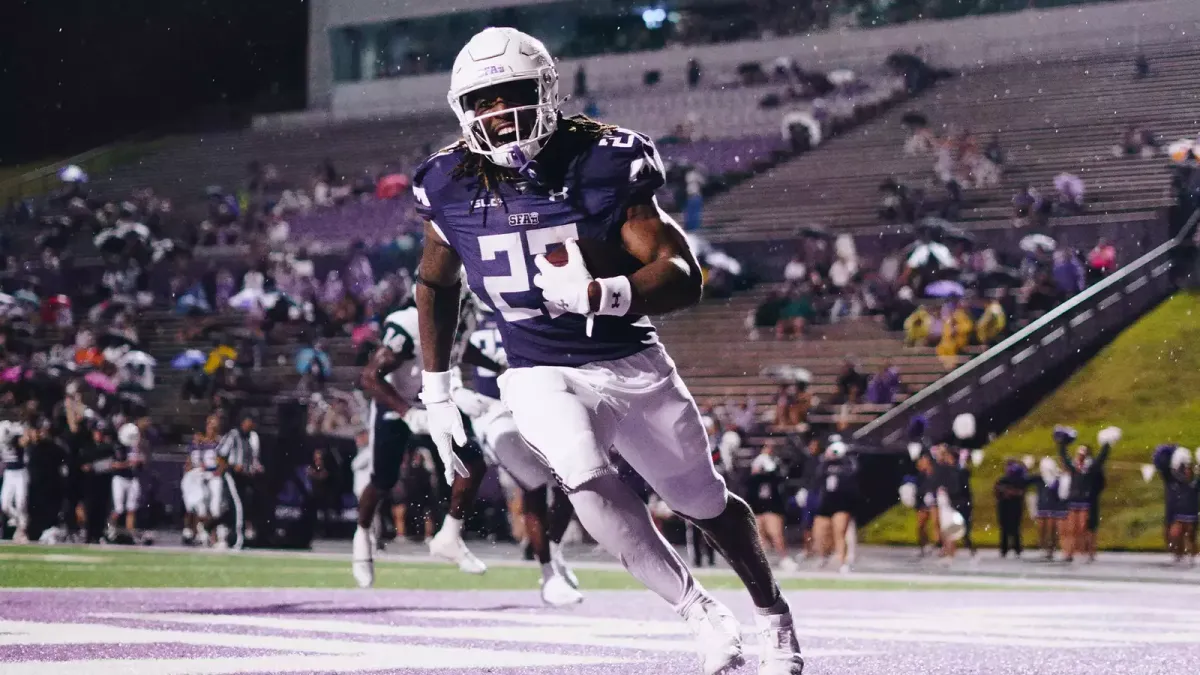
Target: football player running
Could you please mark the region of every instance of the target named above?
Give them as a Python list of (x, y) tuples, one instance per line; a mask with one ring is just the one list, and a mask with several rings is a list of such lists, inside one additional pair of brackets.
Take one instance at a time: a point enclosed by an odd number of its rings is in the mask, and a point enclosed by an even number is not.
[[(358, 522), (352, 545), (352, 573), (359, 586), (367, 589), (375, 583), (373, 559), (377, 544), (373, 526), (382, 496), (391, 490), (399, 480), (400, 469), (408, 455), (414, 426), (424, 427), (426, 417), (435, 413), (421, 410), (417, 399), (422, 386), (422, 349), (416, 308), (410, 305), (389, 313), (384, 320), (381, 345), (371, 356), (360, 377), (361, 388), (371, 397), (368, 425), (371, 449), (371, 478), (359, 497)], [(486, 468), (481, 449), (462, 434), (457, 454), (439, 447), (444, 474), (451, 487), (449, 508), (441, 529), (428, 543), (431, 554), (454, 563), (464, 572), (478, 574), (486, 572), (486, 566), (468, 550), (461, 536), (463, 520), (472, 508)], [(498, 365), (469, 345), (463, 345), (461, 358), (470, 364), (499, 369)], [(468, 306), (457, 297), (451, 312), (451, 336), (460, 321), (460, 313)], [(464, 428), (460, 416), (457, 428)]]
[[(495, 462), (503, 468), (521, 489), (525, 531), (542, 571), (541, 592), (542, 601), (551, 606), (566, 606), (582, 602), (583, 596), (578, 590), (578, 580), (566, 563), (559, 544), (573, 512), (567, 504), (556, 504), (552, 514), (549, 507), (548, 491), (553, 483), (553, 476), (548, 467), (521, 437), (511, 412), (499, 399), (498, 372), (487, 368), (476, 368), (472, 377), (473, 391), (457, 385), (451, 395), (457, 406), (471, 418), (472, 426), (484, 448)], [(495, 327), (482, 322), (473, 331), (469, 325), (465, 327), (466, 336), (472, 345), (498, 364), (506, 363), (501, 337)], [(466, 302), (476, 305), (469, 294)]]
[[(698, 637), (705, 674), (726, 673), (744, 661), (739, 624), (730, 611), (708, 593), (654, 527), (645, 506), (618, 477), (606, 451), (613, 446), (677, 514), (688, 518), (709, 536), (745, 584), (755, 605), (760, 645), (759, 672), (765, 675), (799, 675), (804, 670), (791, 616), (757, 536), (755, 520), (746, 503), (729, 492), (710, 459), (706, 434), (698, 409), (647, 317), (692, 306), (701, 299), (702, 275), (679, 227), (657, 207), (653, 194), (665, 181), (663, 165), (651, 141), (642, 134), (559, 113), (558, 73), (543, 43), (512, 28), (488, 28), (471, 39), (455, 59), (448, 98), (462, 129), (464, 139), (427, 159), (413, 175), (414, 196), (427, 223), (416, 292), (424, 366), (422, 392), (432, 436), (443, 455), (452, 455), (466, 436), (452, 396), (451, 360), (464, 267), (467, 285), (496, 312), (510, 367), (500, 378), (501, 393), (521, 436), (541, 456), (567, 493), (584, 527), (642, 583), (672, 605)], [(600, 241), (635, 258), (641, 266), (630, 275), (593, 279), (575, 240)], [(566, 245), (566, 264), (553, 266), (544, 254), (557, 244)]]

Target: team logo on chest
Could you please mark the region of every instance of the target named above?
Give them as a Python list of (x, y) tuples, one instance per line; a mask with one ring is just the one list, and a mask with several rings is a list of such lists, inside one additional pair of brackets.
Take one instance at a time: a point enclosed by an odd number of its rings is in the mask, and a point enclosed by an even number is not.
[(559, 190), (552, 190), (548, 196), (549, 201), (553, 202), (566, 201), (568, 194), (568, 188), (564, 186)]
[(490, 195), (484, 198), (476, 199), (472, 202), (472, 209), (499, 208), (501, 203), (498, 197), (493, 195)]
[(508, 224), (511, 226), (520, 226), (539, 225), (539, 213), (535, 212), (530, 213), (517, 213), (508, 215)]

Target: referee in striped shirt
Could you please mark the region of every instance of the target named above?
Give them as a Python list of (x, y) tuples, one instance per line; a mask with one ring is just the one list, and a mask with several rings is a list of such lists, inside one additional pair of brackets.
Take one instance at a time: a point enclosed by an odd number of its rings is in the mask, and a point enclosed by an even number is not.
[[(224, 473), (225, 482), (234, 508), (234, 527), (235, 539), (232, 548), (239, 549), (243, 548), (247, 533), (245, 505), (252, 504), (255, 494), (255, 480), (263, 471), (260, 452), (261, 448), (259, 436), (255, 430), (255, 423), (252, 417), (245, 416), (238, 427), (230, 429), (222, 438), (218, 448), (218, 454), (226, 460), (229, 469)], [(254, 537), (253, 527), (250, 527), (250, 537)]]

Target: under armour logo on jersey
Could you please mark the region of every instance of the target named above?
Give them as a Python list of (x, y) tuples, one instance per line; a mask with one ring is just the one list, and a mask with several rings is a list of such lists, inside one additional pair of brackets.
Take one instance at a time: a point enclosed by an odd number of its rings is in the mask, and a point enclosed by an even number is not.
[(548, 197), (551, 202), (564, 201), (567, 199), (569, 190), (565, 186), (558, 190), (553, 190), (550, 192)]

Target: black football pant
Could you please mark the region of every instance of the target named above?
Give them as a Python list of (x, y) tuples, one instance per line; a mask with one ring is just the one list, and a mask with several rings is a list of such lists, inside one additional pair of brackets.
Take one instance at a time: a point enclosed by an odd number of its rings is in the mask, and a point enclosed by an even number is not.
[(1022, 553), (1021, 532), (1021, 525), (1023, 514), (1023, 505), (1020, 500), (1007, 500), (998, 502), (997, 507), (1000, 532), (1000, 553), (1002, 557), (1006, 556), (1011, 548), (1018, 556)]

